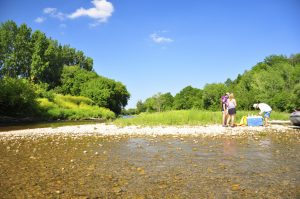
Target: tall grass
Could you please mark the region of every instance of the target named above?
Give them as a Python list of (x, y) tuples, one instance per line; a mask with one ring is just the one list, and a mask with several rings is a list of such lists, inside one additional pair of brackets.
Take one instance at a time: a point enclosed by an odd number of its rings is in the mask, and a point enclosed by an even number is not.
[(55, 95), (53, 102), (49, 101), (47, 98), (39, 98), (38, 101), (42, 114), (45, 117), (53, 119), (68, 119), (75, 120), (84, 119), (97, 118), (106, 119), (106, 120), (115, 118), (115, 114), (108, 109), (96, 106), (91, 105), (93, 101), (86, 97), (78, 96), (71, 96)]
[[(114, 121), (114, 124), (123, 126), (130, 125), (147, 125), (151, 126), (160, 125), (197, 125), (218, 124), (222, 124), (222, 113), (219, 111), (215, 112), (211, 111), (191, 110), (178, 110), (176, 111), (171, 111), (155, 113), (142, 113), (134, 117), (130, 118), (119, 118)], [(245, 116), (258, 114), (258, 111), (238, 111), (236, 117), (235, 123), (239, 123), (242, 117)], [(286, 113), (275, 112), (273, 111), (271, 115), (271, 119), (282, 120), (288, 120), (290, 114)]]
[(78, 105), (81, 103), (89, 105), (92, 105), (93, 103), (93, 102), (90, 98), (82, 96), (78, 96), (64, 95), (56, 94), (55, 97), (55, 101), (57, 104), (65, 102), (67, 102)]

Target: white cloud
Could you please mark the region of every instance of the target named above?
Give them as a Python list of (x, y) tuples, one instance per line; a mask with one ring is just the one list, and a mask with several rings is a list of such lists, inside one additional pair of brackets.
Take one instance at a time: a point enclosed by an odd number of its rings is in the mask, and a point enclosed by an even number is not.
[(48, 7), (49, 8), (44, 8), (43, 12), (46, 14), (51, 14), (56, 12), (58, 10), (56, 8), (52, 8)]
[(37, 23), (43, 23), (46, 19), (47, 18), (41, 17), (37, 17), (34, 21)]
[[(96, 20), (88, 25), (92, 28), (95, 27), (101, 23), (102, 23), (107, 21), (109, 17), (111, 17), (114, 10), (112, 3), (111, 3), (106, 0), (92, 0), (91, 3), (95, 6), (87, 9), (83, 8), (80, 8), (76, 10), (76, 11), (70, 14), (66, 14), (58, 11), (57, 8), (49, 7), (43, 9), (43, 13), (48, 16), (54, 18), (58, 19), (62, 21), (66, 20), (67, 18), (71, 19), (75, 19), (84, 16), (86, 16)], [(43, 17), (39, 17), (35, 19), (35, 22), (40, 23), (41, 23), (47, 18)], [(61, 23), (60, 27), (62, 28), (67, 27)]]
[(159, 34), (155, 33), (154, 33), (150, 35), (150, 39), (151, 38), (153, 42), (160, 44), (161, 43), (170, 43), (174, 41), (173, 39), (166, 37), (160, 36)]
[[(69, 15), (68, 14), (68, 18), (73, 19), (80, 17), (85, 16), (95, 19), (97, 21), (96, 25), (98, 23), (106, 22), (108, 19), (112, 14), (114, 10), (112, 3), (111, 3), (106, 0), (92, 0), (92, 5), (93, 3), (94, 7), (86, 9), (84, 8), (80, 8), (76, 10), (76, 11)], [(94, 22), (93, 26), (96, 24)]]
[(49, 8), (44, 8), (43, 12), (45, 13), (43, 14), (48, 14), (50, 16), (54, 18), (56, 18), (62, 21), (65, 20), (66, 16), (67, 15), (61, 12), (58, 12), (56, 8), (52, 8), (48, 7)]

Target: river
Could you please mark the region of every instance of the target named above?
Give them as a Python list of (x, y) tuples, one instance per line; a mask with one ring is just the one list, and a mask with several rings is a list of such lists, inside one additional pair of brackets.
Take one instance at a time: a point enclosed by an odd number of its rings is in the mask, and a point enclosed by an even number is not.
[(275, 133), (260, 133), (256, 135), (206, 137), (200, 136), (104, 136), (97, 135), (91, 136), (54, 136), (7, 139), (0, 140), (0, 152), (1, 156), (0, 165), (0, 198), (300, 198), (300, 133), (285, 134)]

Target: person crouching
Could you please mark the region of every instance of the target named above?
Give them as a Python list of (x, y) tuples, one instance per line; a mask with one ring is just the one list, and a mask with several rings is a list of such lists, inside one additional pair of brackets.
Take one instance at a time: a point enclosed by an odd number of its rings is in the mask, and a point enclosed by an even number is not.
[(259, 108), (260, 110), (259, 115), (265, 114), (263, 116), (263, 118), (264, 116), (265, 126), (269, 126), (269, 121), (272, 109), (268, 104), (264, 103), (257, 103), (259, 104), (255, 104), (252, 106), (256, 109)]

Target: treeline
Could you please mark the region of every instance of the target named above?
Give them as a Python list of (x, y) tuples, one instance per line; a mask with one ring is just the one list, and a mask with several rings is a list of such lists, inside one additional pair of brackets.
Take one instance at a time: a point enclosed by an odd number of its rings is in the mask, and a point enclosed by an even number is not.
[(45, 33), (37, 30), (33, 32), (26, 24), (22, 24), (18, 27), (16, 23), (11, 20), (1, 24), (0, 29), (0, 77), (23, 78), (29, 79), (35, 83), (47, 83), (51, 89), (60, 84), (60, 77), (64, 66), (71, 66), (76, 65), (88, 71), (93, 71), (93, 62), (92, 58), (85, 56), (83, 52), (70, 47), (69, 45), (62, 45), (58, 43), (58, 41), (46, 37)]
[(114, 113), (119, 114), (124, 106), (126, 106), (130, 95), (125, 86), (121, 83), (98, 75), (93, 69), (93, 59), (87, 56), (81, 51), (66, 45), (62, 45), (57, 41), (47, 37), (44, 33), (38, 30), (33, 32), (26, 24), (17, 25), (14, 21), (8, 21), (0, 24), (0, 108), (0, 116), (23, 116), (34, 115), (37, 109), (37, 97), (43, 97), (53, 101), (53, 94), (60, 94), (77, 96), (81, 95), (92, 99), (94, 105), (107, 108), (113, 111)]
[(266, 58), (261, 62), (255, 65), (250, 71), (245, 71), (241, 76), (240, 73), (235, 80), (228, 79), (223, 83), (218, 83), (206, 84), (203, 89), (195, 88), (188, 86), (184, 88), (174, 96), (169, 93), (159, 93), (142, 101), (137, 102), (136, 109), (128, 110), (128, 113), (153, 112), (157, 112), (171, 110), (184, 110), (188, 109), (211, 110), (217, 111), (221, 109), (220, 104), (220, 98), (225, 92), (233, 92), (237, 101), (239, 110), (250, 110), (253, 104), (259, 102), (264, 102), (270, 104), (274, 110), (289, 112), (296, 108), (300, 108), (300, 54), (296, 54), (289, 57), (281, 55), (272, 55)]

